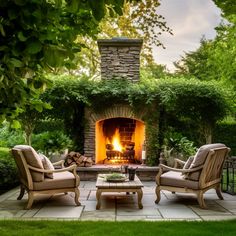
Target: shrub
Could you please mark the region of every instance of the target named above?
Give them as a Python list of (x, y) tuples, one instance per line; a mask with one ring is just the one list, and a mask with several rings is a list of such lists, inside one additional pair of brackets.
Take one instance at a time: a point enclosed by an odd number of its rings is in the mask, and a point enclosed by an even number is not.
[(166, 158), (169, 165), (173, 165), (174, 159), (175, 158), (179, 158), (185, 160), (190, 156), (195, 154), (196, 150), (197, 150), (192, 141), (189, 140), (180, 133), (171, 131), (170, 131), (166, 133), (166, 136), (164, 140), (164, 146), (163, 144), (164, 154), (165, 158)]
[(13, 130), (10, 128), (8, 123), (4, 123), (0, 129), (0, 147), (12, 147), (18, 144), (24, 143), (24, 138), (23, 131), (19, 129), (15, 130)]
[(14, 160), (11, 154), (10, 153), (8, 148), (0, 148), (0, 177), (1, 175), (0, 182), (0, 188), (2, 191), (2, 192), (10, 189), (14, 187), (19, 184), (19, 180), (17, 172), (17, 168), (15, 164)]
[(55, 153), (59, 153), (63, 151), (68, 148), (68, 149), (72, 147), (72, 143), (71, 139), (62, 132), (60, 131), (54, 131), (52, 132), (44, 132), (39, 134), (33, 135), (32, 141), (32, 145), (35, 149), (44, 153), (48, 155)]
[(217, 123), (216, 127), (214, 128), (213, 135), (213, 142), (218, 142), (223, 143), (232, 149), (230, 154), (234, 156), (236, 155), (236, 144), (235, 140), (236, 128), (236, 122), (235, 120), (227, 121), (225, 119), (225, 121)]

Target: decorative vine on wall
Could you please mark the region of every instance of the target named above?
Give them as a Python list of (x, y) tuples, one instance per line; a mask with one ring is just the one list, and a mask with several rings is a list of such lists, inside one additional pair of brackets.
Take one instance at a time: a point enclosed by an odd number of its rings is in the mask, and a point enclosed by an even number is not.
[[(214, 126), (217, 121), (221, 119), (226, 115), (227, 109), (226, 102), (222, 92), (217, 85), (217, 83), (201, 82), (194, 80), (179, 79), (151, 80), (144, 80), (137, 83), (132, 83), (125, 79), (117, 79), (96, 81), (85, 78), (77, 78), (65, 76), (54, 80), (54, 85), (43, 94), (43, 98), (53, 106), (48, 115), (63, 118), (69, 129), (70, 135), (77, 138), (76, 142), (78, 143), (78, 136), (81, 143), (84, 124), (84, 109), (86, 105), (97, 112), (101, 112), (115, 104), (122, 104), (129, 105), (135, 114), (141, 111), (145, 114), (143, 119), (146, 124), (147, 146), (147, 151), (148, 163), (151, 165), (157, 164), (158, 158), (163, 142), (166, 130), (171, 123), (168, 117), (174, 117), (178, 120), (191, 120), (198, 123), (196, 130), (203, 124), (207, 124), (210, 128)], [(78, 131), (77, 136), (75, 133), (71, 134), (71, 130)]]

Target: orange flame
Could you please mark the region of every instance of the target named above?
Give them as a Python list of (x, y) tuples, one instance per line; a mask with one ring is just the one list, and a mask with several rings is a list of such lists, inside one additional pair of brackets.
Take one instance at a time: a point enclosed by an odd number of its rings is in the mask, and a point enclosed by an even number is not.
[(115, 133), (112, 140), (112, 143), (114, 147), (114, 150), (119, 151), (121, 152), (122, 150), (122, 146), (120, 142), (120, 138), (119, 129), (116, 129)]

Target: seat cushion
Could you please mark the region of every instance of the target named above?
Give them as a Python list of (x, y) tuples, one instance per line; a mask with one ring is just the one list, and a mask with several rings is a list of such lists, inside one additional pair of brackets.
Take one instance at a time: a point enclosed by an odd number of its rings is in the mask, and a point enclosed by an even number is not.
[[(28, 164), (36, 168), (43, 169), (44, 169), (41, 159), (38, 154), (31, 146), (25, 145), (16, 145), (14, 148), (21, 150), (24, 156), (27, 163)], [(42, 173), (31, 170), (30, 170), (32, 177), (33, 181), (39, 182), (44, 180), (44, 174)]]
[[(42, 163), (45, 170), (53, 170), (55, 169), (53, 165), (49, 159), (44, 155), (40, 153), (39, 155), (41, 158)], [(53, 173), (44, 173), (44, 177), (50, 178), (53, 179)]]
[(64, 172), (54, 173), (53, 177), (54, 177), (53, 179), (47, 178), (45, 178), (43, 182), (34, 182), (33, 185), (34, 190), (49, 190), (67, 188), (75, 188), (75, 177), (71, 172), (67, 171)]
[(197, 190), (199, 187), (198, 181), (194, 181), (185, 179), (181, 172), (178, 172), (170, 171), (161, 175), (160, 180), (161, 185), (167, 186), (178, 187), (193, 189)]
[[(210, 144), (204, 145), (200, 147), (195, 155), (193, 160), (189, 168), (190, 169), (196, 168), (204, 164), (208, 154), (210, 150), (216, 148), (225, 147), (225, 145), (220, 143), (216, 143), (214, 144)], [(186, 179), (198, 181), (201, 173), (201, 170), (193, 173), (190, 173), (186, 175)]]

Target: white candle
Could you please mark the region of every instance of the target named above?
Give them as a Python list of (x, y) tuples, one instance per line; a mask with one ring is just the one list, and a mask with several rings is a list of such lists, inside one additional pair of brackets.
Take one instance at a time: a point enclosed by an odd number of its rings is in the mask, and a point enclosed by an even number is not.
[(146, 158), (146, 151), (143, 150), (142, 153), (142, 160), (145, 160)]

